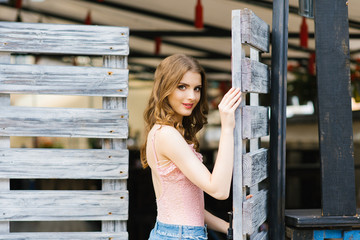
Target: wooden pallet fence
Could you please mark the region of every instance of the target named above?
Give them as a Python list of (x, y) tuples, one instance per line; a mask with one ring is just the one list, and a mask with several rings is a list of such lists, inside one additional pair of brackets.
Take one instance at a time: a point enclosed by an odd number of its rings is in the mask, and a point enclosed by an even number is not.
[[(259, 57), (262, 52), (269, 52), (269, 25), (264, 22), (259, 18), (250, 10), (232, 10), (232, 70), (233, 86), (240, 87), (243, 92), (250, 96), (250, 105), (246, 105), (245, 98), (236, 114), (235, 141), (235, 153), (233, 183), (234, 235), (234, 239), (243, 240), (249, 239), (263, 240), (268, 238), (267, 231), (260, 231), (260, 226), (267, 220), (267, 212), (268, 192), (266, 184), (268, 173), (268, 150), (260, 147), (260, 139), (269, 134), (269, 107), (259, 105), (259, 94), (268, 94), (270, 89), (270, 76), (268, 66), (259, 62)], [(244, 53), (244, 49), (247, 45), (250, 50), (250, 57), (246, 57)]]
[[(128, 113), (126, 101), (128, 93), (128, 80), (127, 57), (129, 50), (129, 29), (124, 27), (28, 23), (0, 22), (0, 188), (0, 239), (14, 240), (19, 239), (40, 240), (44, 239), (101, 240), (128, 240), (127, 225), (129, 196), (126, 187), (126, 180), (128, 176), (128, 153), (126, 142), (128, 135)], [(10, 94), (37, 94), (99, 96), (103, 97), (103, 109), (22, 107), (10, 106)], [(102, 149), (66, 149), (10, 148), (10, 136), (32, 136), (98, 138), (103, 139), (104, 145)], [(86, 55), (103, 56), (104, 62), (103, 67), (55, 66), (11, 64), (9, 56), (13, 53), (72, 55)], [(102, 179), (102, 190), (61, 191), (51, 190), (10, 190), (10, 179)], [(102, 232), (10, 232), (9, 224), (14, 221), (102, 221)]]
[(48, 108), (26, 107), (0, 107), (0, 134), (4, 136), (32, 136), (67, 137), (103, 138), (127, 138), (128, 132), (127, 122), (128, 114), (126, 110), (89, 109), (67, 108)]
[(48, 24), (28, 23), (6, 22), (0, 22), (0, 51), (6, 52), (27, 53), (43, 53), (48, 54), (50, 53), (82, 55), (95, 55), (102, 56), (106, 55), (125, 56), (129, 55), (129, 32), (128, 28), (124, 28), (109, 26), (92, 26), (61, 24)]
[(95, 67), (54, 66), (30, 65), (22, 65), (0, 64), (0, 91), (4, 93), (39, 94), (79, 95), (88, 96), (93, 96), (126, 97), (128, 93), (128, 69), (119, 69)]
[(129, 154), (127, 150), (109, 150), (105, 151), (100, 149), (43, 149), (7, 148), (0, 148), (0, 157), (1, 175), (3, 178), (22, 179), (47, 179), (51, 178), (64, 179), (126, 179), (128, 176), (128, 162)]

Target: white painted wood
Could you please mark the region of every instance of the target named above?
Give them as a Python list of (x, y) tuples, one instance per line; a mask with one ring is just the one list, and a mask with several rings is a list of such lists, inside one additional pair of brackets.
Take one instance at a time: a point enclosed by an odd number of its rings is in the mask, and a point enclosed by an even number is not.
[(269, 109), (268, 107), (258, 106), (246, 106), (241, 110), (243, 110), (242, 114), (243, 124), (242, 126), (243, 130), (243, 139), (251, 139), (266, 136), (269, 134)]
[[(112, 68), (127, 69), (127, 57), (115, 56), (103, 56), (103, 66), (107, 68)], [(103, 109), (118, 109), (122, 110), (127, 109), (127, 99), (118, 97), (103, 97)], [(122, 232), (127, 230), (127, 225), (126, 221), (102, 221), (102, 232)], [(126, 180), (106, 180), (106, 179), (102, 181), (102, 189), (105, 191), (110, 191), (123, 190), (127, 189), (127, 184)], [(126, 149), (127, 145), (126, 140), (118, 139), (103, 139), (103, 149), (113, 149), (117, 150)]]
[(267, 65), (250, 59), (246, 58), (242, 60), (242, 81), (243, 91), (245, 92), (260, 93), (265, 94), (269, 93), (270, 87), (270, 73), (269, 69)]
[(0, 136), (49, 136), (66, 137), (113, 138), (127, 138), (128, 134), (128, 114), (126, 110), (85, 109), (67, 108), (45, 108), (23, 107), (0, 107)]
[(13, 148), (0, 148), (0, 176), (7, 178), (22, 179), (26, 179), (30, 178), (37, 179), (51, 178), (66, 179), (124, 179), (128, 177), (128, 150), (114, 150), (86, 149), (35, 149)]
[(128, 191), (112, 191), (110, 192), (102, 191), (25, 191), (14, 191), (0, 192), (0, 221), (44, 221), (79, 220), (126, 220), (128, 217)]
[(0, 93), (13, 93), (36, 94), (50, 94), (73, 95), (102, 96), (109, 96), (126, 97), (128, 93), (128, 69), (117, 69), (93, 67), (59, 66), (30, 65), (0, 64)]
[(86, 25), (62, 24), (28, 23), (6, 22), (0, 22), (0, 51), (23, 53), (52, 53), (86, 55), (128, 55), (129, 51), (129, 29), (125, 27), (104, 26)]
[(266, 190), (260, 190), (250, 198), (243, 202), (243, 225), (244, 223), (243, 229), (243, 233), (246, 234), (251, 234), (266, 220), (267, 214), (267, 205), (268, 191)]
[(128, 240), (128, 233), (126, 232), (109, 233), (103, 232), (59, 232), (55, 233), (51, 232), (17, 232), (19, 233), (0, 234), (0, 240)]
[(241, 30), (242, 38), (242, 43), (246, 43), (264, 52), (269, 52), (270, 34), (270, 29), (269, 25), (257, 16), (250, 10), (245, 8), (242, 12), (241, 22), (242, 26)]
[[(242, 172), (242, 157), (246, 150), (246, 143), (243, 139), (242, 134), (242, 121), (241, 114), (242, 108), (245, 104), (245, 94), (244, 98), (239, 109), (235, 112), (235, 118), (236, 124), (234, 132), (234, 159), (233, 182), (233, 229), (233, 233), (234, 239), (247, 239), (243, 234), (242, 228), (243, 224), (242, 212), (243, 212), (242, 206), (242, 202), (244, 197), (243, 193)], [(241, 33), (241, 10), (233, 10), (232, 13), (232, 87), (239, 87), (242, 89), (241, 83), (242, 69), (241, 62), (242, 56)]]
[[(9, 191), (10, 189), (10, 180), (4, 177), (0, 177), (0, 191)], [(1, 94), (0, 92), (0, 107), (5, 107), (10, 106), (10, 95), (8, 94)], [(0, 221), (0, 236), (2, 235), (1, 234), (10, 232), (10, 227), (9, 222), (5, 221)], [(10, 148), (10, 138), (5, 136), (0, 136), (0, 148)], [(10, 63), (11, 59), (11, 57), (10, 53), (4, 52), (0, 52), (0, 63)]]
[(268, 174), (267, 168), (268, 164), (268, 150), (264, 148), (260, 148), (262, 149), (255, 150), (251, 152), (244, 154), (243, 159), (243, 185), (246, 186), (250, 187), (258, 183), (267, 178)]

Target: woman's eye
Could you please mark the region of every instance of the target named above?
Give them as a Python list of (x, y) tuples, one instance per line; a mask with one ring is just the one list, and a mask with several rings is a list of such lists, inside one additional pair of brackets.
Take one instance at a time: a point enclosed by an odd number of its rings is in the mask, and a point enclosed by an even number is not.
[(196, 87), (195, 90), (196, 91), (200, 92), (201, 91), (201, 87)]
[(179, 84), (178, 89), (183, 90), (187, 89), (186, 88), (184, 85), (180, 85)]

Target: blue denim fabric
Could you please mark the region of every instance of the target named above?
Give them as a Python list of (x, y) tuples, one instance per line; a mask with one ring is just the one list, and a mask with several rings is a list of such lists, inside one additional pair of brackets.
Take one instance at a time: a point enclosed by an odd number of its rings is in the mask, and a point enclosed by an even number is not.
[(150, 234), (150, 236), (148, 240), (176, 240), (180, 239), (185, 240), (191, 239), (192, 240), (208, 240), (206, 226), (202, 227), (198, 226), (193, 226), (179, 225), (167, 224), (157, 221), (154, 228), (152, 230)]

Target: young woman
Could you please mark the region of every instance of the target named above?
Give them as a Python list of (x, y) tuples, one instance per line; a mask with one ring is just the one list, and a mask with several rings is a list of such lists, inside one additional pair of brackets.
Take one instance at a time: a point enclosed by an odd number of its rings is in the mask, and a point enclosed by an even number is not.
[(229, 197), (233, 166), (234, 139), (233, 132), (235, 125), (235, 111), (241, 101), (241, 93), (239, 89), (232, 88), (227, 92), (218, 106), (221, 120), (221, 134), (216, 162), (211, 174), (202, 162), (202, 156), (198, 151), (200, 146), (195, 134), (208, 122), (206, 116), (208, 112), (207, 93), (207, 84), (204, 71), (197, 61), (191, 57), (181, 54), (175, 54), (164, 59), (156, 69), (153, 89), (146, 109), (144, 113), (147, 139), (141, 150), (141, 159), (144, 168), (151, 166), (152, 179), (156, 197), (158, 210), (157, 221), (154, 228), (151, 232), (149, 240), (196, 239), (207, 239), (206, 225), (213, 230), (226, 233), (229, 224), (223, 220), (211, 214), (204, 209), (204, 191), (217, 199), (225, 199)]

